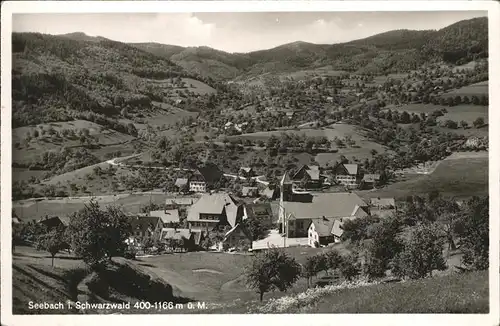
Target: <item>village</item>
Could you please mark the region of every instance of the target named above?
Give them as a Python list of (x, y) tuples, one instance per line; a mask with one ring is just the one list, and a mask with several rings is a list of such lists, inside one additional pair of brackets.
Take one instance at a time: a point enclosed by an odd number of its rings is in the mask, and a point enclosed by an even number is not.
[[(127, 241), (130, 251), (140, 255), (150, 255), (165, 252), (178, 252), (208, 250), (235, 252), (294, 246), (309, 246), (315, 248), (334, 245), (342, 240), (342, 225), (344, 221), (375, 214), (385, 216), (392, 214), (396, 208), (394, 198), (372, 198), (368, 203), (352, 191), (361, 187), (375, 187), (380, 176), (375, 174), (362, 174), (360, 167), (356, 164), (339, 164), (334, 168), (335, 176), (329, 180), (316, 165), (305, 165), (293, 173), (285, 172), (277, 186), (262, 184), (251, 186), (243, 186), (239, 196), (225, 190), (214, 190), (213, 186), (226, 176), (215, 166), (208, 164), (204, 167), (196, 170), (186, 178), (178, 178), (175, 183), (178, 192), (167, 195), (162, 208), (144, 213), (132, 214), (128, 213), (131, 227), (131, 234)], [(37, 221), (49, 230), (69, 224), (69, 218), (65, 216), (47, 216)], [(236, 177), (245, 181), (255, 180), (256, 175), (252, 168), (242, 167)], [(262, 230), (255, 237), (246, 225), (254, 219)]]

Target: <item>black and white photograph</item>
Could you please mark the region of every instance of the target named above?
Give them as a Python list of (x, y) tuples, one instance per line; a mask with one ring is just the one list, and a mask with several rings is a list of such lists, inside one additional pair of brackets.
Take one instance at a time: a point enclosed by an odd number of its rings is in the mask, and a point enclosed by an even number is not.
[[(491, 285), (491, 270), (498, 279), (498, 229), (490, 239), (490, 186), (498, 188), (497, 171), (493, 172), (489, 135), (492, 114), (489, 93), (491, 18), (486, 5), (476, 10), (448, 10), (364, 11), (353, 6), (351, 10), (286, 10), (228, 11), (198, 11), (194, 1), (189, 12), (120, 12), (120, 2), (114, 2), (115, 12), (68, 12), (12, 12), (9, 36), (2, 34), (2, 307), (10, 315), (197, 314), (484, 314), (498, 325), (498, 280)], [(4, 72), (9, 74), (10, 84), (4, 84)]]

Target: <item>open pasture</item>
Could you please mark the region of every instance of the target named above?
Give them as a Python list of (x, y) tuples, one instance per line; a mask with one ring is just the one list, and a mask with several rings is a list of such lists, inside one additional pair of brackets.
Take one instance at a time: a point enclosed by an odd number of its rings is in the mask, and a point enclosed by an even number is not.
[(372, 191), (360, 191), (359, 194), (365, 198), (382, 197), (387, 197), (404, 198), (411, 195), (425, 195), (435, 190), (446, 196), (461, 198), (477, 195), (484, 195), (488, 194), (488, 157), (478, 157), (473, 157), (450, 159), (443, 160), (431, 174), (425, 175), (413, 175), (405, 177), (407, 180), (391, 184), (383, 188)]
[(482, 95), (488, 96), (489, 91), (488, 88), (488, 81), (483, 81), (485, 82), (481, 82), (466, 86), (462, 87), (458, 89), (454, 89), (442, 94), (441, 97), (458, 96), (456, 95), (463, 96), (469, 96), (467, 97), (476, 96), (484, 96)]

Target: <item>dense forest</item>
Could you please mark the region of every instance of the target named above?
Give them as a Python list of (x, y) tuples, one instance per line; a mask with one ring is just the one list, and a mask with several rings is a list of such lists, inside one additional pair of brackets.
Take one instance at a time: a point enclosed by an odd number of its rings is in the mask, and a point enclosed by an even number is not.
[(415, 69), (425, 63), (440, 61), (459, 65), (480, 58), (486, 58), (488, 54), (488, 22), (486, 17), (461, 21), (440, 30), (417, 31), (397, 30), (379, 34), (371, 37), (342, 44), (322, 45), (303, 42), (296, 42), (279, 46), (275, 48), (247, 53), (228, 53), (204, 47), (181, 48), (176, 46), (146, 43), (132, 45), (154, 54), (171, 60), (189, 71), (219, 79), (232, 79), (239, 75), (244, 75), (249, 77), (268, 72), (286, 72), (330, 65), (339, 70), (346, 70), (351, 72), (381, 74), (396, 72), (406, 72)]

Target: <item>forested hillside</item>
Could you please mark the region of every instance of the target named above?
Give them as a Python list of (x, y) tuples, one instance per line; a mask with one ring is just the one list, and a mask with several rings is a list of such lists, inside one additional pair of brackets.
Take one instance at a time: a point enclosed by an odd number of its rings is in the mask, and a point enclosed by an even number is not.
[(138, 110), (150, 108), (152, 101), (164, 101), (167, 96), (164, 86), (156, 81), (176, 78), (173, 83), (184, 77), (193, 77), (171, 61), (122, 43), (101, 38), (90, 39), (78, 33), (67, 36), (54, 36), (35, 33), (13, 33), (13, 67), (12, 71), (13, 103), (13, 127), (28, 125), (53, 121), (64, 121), (79, 118), (107, 125), (114, 125), (113, 129), (120, 131), (119, 122), (110, 120), (117, 117), (123, 109)]
[(437, 31), (433, 30), (423, 31), (397, 30), (384, 33), (363, 39), (341, 44), (325, 45), (297, 42), (276, 47), (272, 49), (257, 51), (246, 54), (233, 54), (204, 47), (184, 48), (169, 45), (153, 44), (132, 44), (135, 46), (149, 52), (169, 59), (191, 72), (216, 79), (232, 79), (239, 75), (250, 77), (269, 72), (276, 73), (315, 68), (330, 65), (336, 69), (367, 74), (382, 74), (396, 72), (406, 72), (416, 69), (424, 63), (441, 61), (459, 65), (478, 58), (488, 57), (488, 24), (487, 17), (462, 21)]

